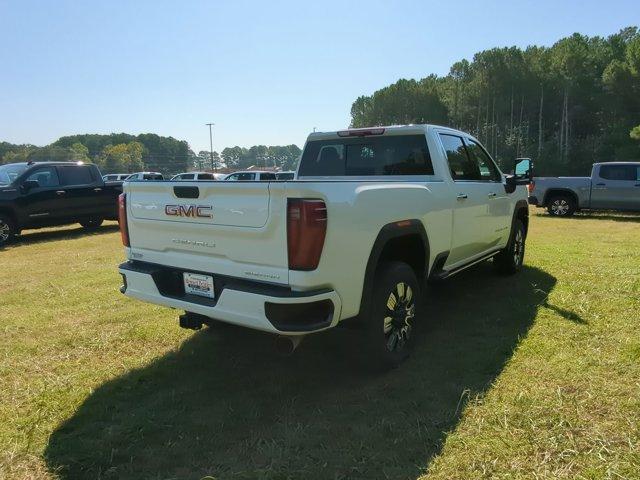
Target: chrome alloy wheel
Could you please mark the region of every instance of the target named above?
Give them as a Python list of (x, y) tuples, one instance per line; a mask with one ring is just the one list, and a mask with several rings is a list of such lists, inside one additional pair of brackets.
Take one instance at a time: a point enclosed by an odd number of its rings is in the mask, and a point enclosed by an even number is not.
[(9, 239), (10, 233), (10, 226), (4, 221), (0, 219), (0, 242), (5, 242)]
[(562, 199), (557, 199), (553, 201), (551, 205), (551, 209), (554, 215), (563, 216), (567, 214), (569, 210), (569, 204), (566, 200), (561, 198)]
[(401, 349), (409, 339), (412, 329), (412, 321), (415, 315), (415, 303), (411, 287), (404, 282), (396, 283), (395, 289), (389, 293), (386, 305), (386, 315), (384, 319), (384, 331), (387, 349), (391, 352)]
[(518, 229), (515, 234), (513, 249), (514, 264), (518, 266), (523, 263), (524, 250), (525, 244), (523, 231), (520, 229)]

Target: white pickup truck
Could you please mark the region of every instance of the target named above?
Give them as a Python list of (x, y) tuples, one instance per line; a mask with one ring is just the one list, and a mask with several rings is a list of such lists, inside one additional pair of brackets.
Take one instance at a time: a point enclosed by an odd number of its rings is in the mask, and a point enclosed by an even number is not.
[(468, 133), (432, 125), (409, 125), (310, 134), (306, 143), (294, 181), (218, 182), (126, 182), (120, 200), (120, 224), (127, 260), (119, 269), (124, 281), (121, 291), (130, 297), (186, 311), (180, 318), (181, 327), (198, 328), (217, 320), (277, 334), (281, 345), (293, 351), (304, 335), (334, 327), (347, 320), (359, 323), (365, 338), (359, 347), (367, 350), (371, 363), (392, 368), (407, 356), (411, 343), (413, 322), (420, 318), (420, 295), (428, 281), (446, 278), (474, 264), (492, 257), (497, 268), (506, 273), (516, 273), (522, 265), (528, 225), (527, 185), (532, 171), (529, 159), (521, 160), (513, 175), (503, 175), (481, 144)]

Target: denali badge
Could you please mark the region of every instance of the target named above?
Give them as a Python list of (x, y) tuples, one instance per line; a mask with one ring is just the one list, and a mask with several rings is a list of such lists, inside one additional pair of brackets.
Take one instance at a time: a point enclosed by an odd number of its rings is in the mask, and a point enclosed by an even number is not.
[(171, 240), (173, 243), (181, 245), (193, 246), (200, 247), (215, 248), (216, 244), (214, 242), (196, 241), (197, 240), (181, 239), (175, 238)]
[(212, 213), (213, 207), (209, 205), (165, 205), (165, 214), (169, 216), (187, 217), (200, 218), (211, 218), (213, 217)]

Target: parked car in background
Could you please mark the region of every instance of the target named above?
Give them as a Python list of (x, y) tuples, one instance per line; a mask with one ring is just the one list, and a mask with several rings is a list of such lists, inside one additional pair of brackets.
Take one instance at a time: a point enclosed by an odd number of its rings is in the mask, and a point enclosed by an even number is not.
[(513, 274), (522, 268), (528, 225), (527, 185), (531, 177), (520, 178), (517, 172), (531, 172), (529, 159), (517, 163), (514, 175), (504, 175), (478, 140), (461, 131), (430, 125), (409, 125), (311, 134), (306, 143), (296, 179), (289, 182), (220, 183), (186, 189), (174, 181), (155, 185), (127, 182), (123, 189), (120, 226), (128, 260), (119, 267), (124, 281), (121, 291), (130, 297), (186, 311), (180, 319), (181, 326), (196, 329), (217, 320), (277, 334), (283, 350), (291, 352), (305, 335), (348, 322), (360, 327), (361, 336), (354, 348), (365, 353), (368, 364), (393, 368), (407, 356), (422, 303), (420, 293), (426, 282), (445, 279), (477, 263), (492, 258), (497, 271)]
[(105, 182), (121, 182), (131, 175), (131, 174), (127, 173), (125, 174), (109, 174), (105, 175), (102, 177)]
[(114, 220), (118, 219), (118, 196), (122, 190), (121, 185), (105, 183), (97, 166), (90, 164), (68, 162), (11, 163), (0, 167), (0, 245), (8, 242), (22, 230), (76, 223), (80, 223), (84, 228), (97, 228), (105, 219)]
[(232, 173), (225, 177), (225, 181), (261, 181), (276, 180), (276, 175), (274, 172), (264, 171), (240, 171)]
[(276, 179), (279, 180), (293, 180), (295, 177), (295, 171), (285, 171), (281, 172), (277, 172), (276, 175)]
[(603, 210), (640, 211), (640, 162), (609, 162), (605, 163), (594, 163), (590, 177), (535, 177), (530, 192), (529, 203), (538, 207), (546, 208), (551, 215), (558, 216), (570, 216), (575, 212), (581, 210)]
[(160, 181), (164, 180), (164, 176), (160, 173), (156, 172), (138, 172), (129, 175), (125, 180), (128, 181)]
[(170, 180), (175, 181), (187, 181), (206, 180), (211, 181), (216, 179), (213, 173), (207, 172), (184, 172), (186, 173), (181, 173), (173, 176)]

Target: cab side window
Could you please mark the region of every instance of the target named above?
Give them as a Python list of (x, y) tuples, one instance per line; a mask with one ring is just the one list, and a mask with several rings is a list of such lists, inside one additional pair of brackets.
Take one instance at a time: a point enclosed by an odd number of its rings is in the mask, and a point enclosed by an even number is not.
[(633, 165), (602, 165), (599, 172), (599, 176), (604, 179), (611, 180), (634, 181), (640, 180), (640, 168)]
[(501, 182), (502, 177), (497, 167), (486, 151), (484, 150), (482, 146), (473, 140), (469, 139), (465, 139), (465, 143), (470, 157), (477, 163), (480, 174), (480, 179), (483, 181), (488, 181)]
[(59, 168), (58, 166), (60, 179), (62, 185), (68, 186), (91, 185), (94, 181), (92, 169), (88, 166), (63, 166)]
[(41, 168), (30, 174), (26, 179), (26, 181), (34, 181), (38, 183), (39, 188), (56, 187), (60, 185), (57, 171), (55, 167), (48, 167), (44, 168)]
[(461, 180), (472, 181), (477, 181), (481, 180), (481, 174), (477, 163), (470, 158), (461, 137), (455, 135), (445, 134), (440, 134), (441, 141), (446, 152), (448, 163), (452, 178), (455, 181)]

